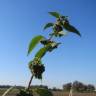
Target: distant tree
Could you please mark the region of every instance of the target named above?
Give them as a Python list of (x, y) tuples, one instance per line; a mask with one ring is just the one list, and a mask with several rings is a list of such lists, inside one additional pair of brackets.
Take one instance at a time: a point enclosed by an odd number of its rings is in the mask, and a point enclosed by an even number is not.
[(87, 86), (87, 90), (88, 92), (92, 92), (95, 91), (95, 86), (91, 84), (88, 84)]
[(54, 87), (50, 90), (55, 91), (62, 91), (62, 89), (61, 89)]
[(57, 91), (57, 88), (55, 87), (54, 86), (52, 90), (54, 91)]
[(43, 88), (48, 89), (48, 86), (44, 85), (40, 85), (40, 88)]
[(0, 85), (0, 88), (10, 88), (12, 86), (10, 85)]
[(33, 85), (31, 86), (29, 87), (34, 89), (35, 88), (41, 88), (48, 89), (48, 86), (44, 85)]
[(66, 91), (70, 91), (72, 84), (73, 83), (68, 83), (63, 85), (63, 90)]
[(74, 82), (73, 83), (73, 90), (75, 91), (82, 92), (86, 90), (86, 87), (82, 82), (76, 81)]
[(63, 85), (63, 90), (65, 91), (69, 91), (71, 88), (72, 86), (73, 91), (80, 92), (94, 92), (95, 90), (95, 86), (91, 84), (89, 84), (87, 85), (83, 83), (78, 81), (74, 81), (72, 85), (72, 83), (68, 83)]

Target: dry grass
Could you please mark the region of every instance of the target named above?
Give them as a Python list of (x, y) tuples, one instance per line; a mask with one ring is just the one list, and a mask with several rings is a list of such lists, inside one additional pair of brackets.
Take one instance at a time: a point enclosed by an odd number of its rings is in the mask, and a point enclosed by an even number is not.
[[(96, 96), (96, 93), (73, 93), (73, 96)], [(54, 96), (69, 96), (69, 93), (67, 92), (53, 92)]]
[[(73, 93), (73, 96), (96, 96), (96, 93)], [(55, 91), (53, 93), (54, 96), (69, 96), (69, 93), (67, 92)], [(18, 91), (19, 90), (15, 89), (10, 92), (9, 93), (7, 96), (16, 96), (16, 93), (18, 93)], [(3, 89), (1, 90), (0, 88), (0, 96), (2, 96), (2, 95), (6, 90), (7, 89)]]
[[(5, 96), (16, 96), (17, 92), (18, 94), (18, 89), (15, 89), (11, 91), (8, 93), (9, 94)], [(2, 94), (8, 89), (3, 88), (5, 89), (0, 89), (0, 96), (4, 95)]]

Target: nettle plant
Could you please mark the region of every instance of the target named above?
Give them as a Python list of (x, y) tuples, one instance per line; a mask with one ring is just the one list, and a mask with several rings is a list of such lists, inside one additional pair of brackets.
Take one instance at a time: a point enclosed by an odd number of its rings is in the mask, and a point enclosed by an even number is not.
[(44, 36), (40, 35), (37, 36), (32, 39), (29, 45), (28, 50), (28, 55), (31, 53), (38, 43), (41, 43), (43, 45), (41, 49), (36, 53), (34, 58), (33, 60), (29, 62), (29, 68), (32, 74), (32, 75), (29, 82), (28, 87), (29, 90), (33, 77), (34, 77), (38, 79), (42, 79), (42, 75), (45, 70), (45, 67), (43, 63), (42, 64), (42, 59), (45, 55), (47, 52), (51, 52), (55, 49), (59, 47), (58, 46), (62, 43), (61, 42), (57, 42), (53, 40), (53, 37), (57, 37), (55, 38), (59, 37), (60, 38), (66, 35), (66, 32), (64, 31), (67, 31), (67, 33), (70, 32), (72, 32), (80, 36), (81, 36), (80, 32), (73, 26), (71, 25), (68, 19), (68, 16), (64, 16), (59, 14), (60, 13), (54, 12), (49, 12), (50, 15), (55, 17), (56, 21), (57, 22), (51, 23), (47, 23), (44, 28), (44, 30), (51, 27), (52, 31), (49, 35), (49, 38), (45, 38)]

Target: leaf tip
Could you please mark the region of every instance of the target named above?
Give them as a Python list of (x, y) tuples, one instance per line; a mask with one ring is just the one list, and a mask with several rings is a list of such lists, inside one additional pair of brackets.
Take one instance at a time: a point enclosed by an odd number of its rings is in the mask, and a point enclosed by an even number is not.
[(27, 53), (27, 56), (29, 56), (29, 50)]
[(78, 30), (78, 34), (81, 38), (83, 36), (81, 34)]

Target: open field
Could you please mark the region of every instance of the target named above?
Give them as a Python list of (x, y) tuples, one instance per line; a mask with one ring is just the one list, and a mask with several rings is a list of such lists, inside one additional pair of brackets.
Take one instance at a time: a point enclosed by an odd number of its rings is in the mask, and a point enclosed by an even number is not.
[[(8, 93), (9, 94), (5, 96), (17, 96), (15, 95), (19, 92), (18, 89), (14, 89)], [(3, 88), (5, 89), (0, 89), (0, 96), (2, 96), (2, 94), (8, 89)]]
[[(69, 93), (67, 92), (55, 91), (53, 92), (53, 96), (69, 96)], [(96, 96), (96, 93), (73, 93), (73, 96)], [(19, 89), (15, 89), (11, 91), (10, 91), (7, 96), (16, 96), (16, 93), (20, 92), (17, 90)], [(0, 96), (2, 96), (2, 94), (7, 90), (5, 89), (0, 89)]]
[[(96, 96), (96, 93), (73, 93), (73, 96)], [(54, 96), (69, 96), (69, 93), (67, 92), (53, 92)]]

